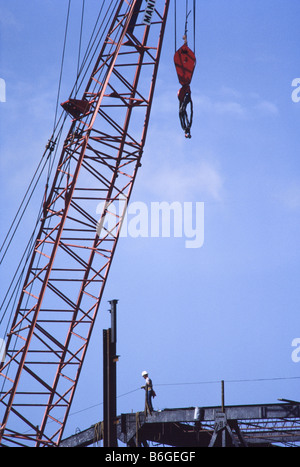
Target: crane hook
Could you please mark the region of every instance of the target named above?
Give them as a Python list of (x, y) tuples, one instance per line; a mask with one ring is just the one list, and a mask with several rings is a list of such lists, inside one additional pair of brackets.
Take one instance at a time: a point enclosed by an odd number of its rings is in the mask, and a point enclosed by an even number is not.
[[(187, 42), (186, 35), (183, 36), (184, 43), (176, 52), (174, 56), (174, 61), (179, 81), (182, 86), (178, 92), (179, 106), (179, 117), (181, 125), (185, 133), (185, 138), (191, 138), (190, 130), (191, 128), (193, 116), (193, 104), (192, 102), (190, 85), (194, 71), (196, 63), (196, 58), (194, 52), (188, 47)], [(188, 117), (187, 108), (190, 105), (190, 114)]]

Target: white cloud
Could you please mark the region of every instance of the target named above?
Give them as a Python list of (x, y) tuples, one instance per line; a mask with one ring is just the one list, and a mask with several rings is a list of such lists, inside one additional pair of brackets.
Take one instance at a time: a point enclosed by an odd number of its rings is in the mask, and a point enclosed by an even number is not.
[(291, 210), (298, 210), (300, 207), (300, 182), (296, 183), (297, 182), (291, 182), (290, 184), (279, 191), (278, 198), (285, 207)]
[(235, 116), (242, 117), (246, 115), (246, 108), (239, 102), (235, 100), (231, 99), (222, 99), (224, 100), (217, 99), (213, 99), (207, 96), (203, 95), (197, 95), (193, 96), (194, 105), (200, 111), (212, 113), (221, 115), (228, 114)]
[(221, 174), (213, 164), (207, 161), (183, 163), (181, 167), (169, 165), (164, 165), (157, 170), (147, 168), (147, 177), (148, 183), (142, 185), (149, 192), (157, 198), (168, 201), (176, 200), (177, 201), (187, 201), (195, 199), (199, 201), (204, 201), (208, 198), (216, 201), (220, 201), (222, 196), (223, 180)]
[(220, 94), (225, 97), (230, 97), (236, 99), (238, 99), (242, 97), (241, 93), (237, 90), (230, 87), (224, 86), (222, 86), (220, 90)]
[(6, 84), (4, 79), (0, 78), (0, 102), (6, 102)]
[(193, 99), (194, 105), (199, 111), (220, 115), (228, 115), (242, 118), (249, 117), (259, 112), (260, 115), (264, 115), (275, 116), (279, 114), (279, 110), (276, 104), (267, 100), (261, 99), (259, 95), (252, 93), (244, 97), (239, 92), (229, 88), (222, 88), (219, 93), (216, 93), (216, 96), (211, 97), (197, 93), (193, 94)]
[(237, 102), (231, 101), (227, 101), (225, 102), (216, 102), (214, 105), (215, 111), (220, 114), (230, 114), (240, 116), (244, 116), (245, 114), (245, 110), (241, 104)]
[(273, 103), (269, 101), (264, 100), (259, 102), (255, 105), (255, 108), (265, 114), (274, 115), (278, 115), (279, 113), (278, 107)]
[(5, 27), (10, 29), (19, 26), (18, 22), (15, 15), (11, 12), (13, 11), (6, 10), (6, 7), (2, 5), (1, 4), (1, 9), (0, 24), (2, 29), (6, 28)]
[[(135, 189), (135, 196), (142, 197), (147, 193), (154, 199), (166, 201), (205, 201), (209, 200), (218, 201), (222, 199), (224, 181), (218, 163), (218, 156), (204, 149), (202, 144), (196, 143), (199, 130), (197, 126), (196, 117), (205, 111), (216, 111), (215, 105), (206, 95), (192, 94), (194, 105), (194, 120), (192, 128), (192, 139), (188, 140), (184, 137), (184, 133), (180, 126), (177, 107), (177, 98), (173, 90), (167, 89), (159, 98), (159, 106), (154, 105), (154, 113), (151, 117), (151, 122), (143, 159), (141, 172), (138, 178), (138, 185)], [(218, 112), (240, 112), (233, 104), (231, 108), (219, 108)]]

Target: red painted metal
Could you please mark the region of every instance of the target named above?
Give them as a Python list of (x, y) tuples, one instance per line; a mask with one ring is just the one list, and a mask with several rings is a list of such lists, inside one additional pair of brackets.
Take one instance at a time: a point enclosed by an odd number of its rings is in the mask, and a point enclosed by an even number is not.
[(90, 105), (90, 104), (87, 100), (83, 100), (75, 99), (70, 98), (69, 100), (61, 104), (64, 109), (67, 112), (73, 117), (78, 119), (81, 115), (85, 114), (89, 111)]
[[(35, 245), (7, 341), (7, 359), (0, 373), (1, 392), (0, 397), (0, 438), (2, 446), (21, 446), (38, 447), (58, 445), (62, 436), (111, 264), (116, 248), (122, 223), (143, 153), (170, 0), (157, 0), (151, 26), (143, 25), (139, 0), (121, 0), (115, 8), (113, 19), (80, 102), (68, 101), (63, 105), (73, 117), (69, 131), (64, 141), (56, 172), (46, 198)], [(103, 202), (102, 214), (97, 218), (96, 209), (99, 202)], [(124, 208), (119, 212), (120, 203)]]
[[(196, 64), (196, 58), (194, 53), (187, 45), (186, 36), (184, 36), (185, 40), (184, 44), (175, 52), (174, 58), (174, 62), (179, 81), (182, 86), (178, 92), (179, 106), (179, 117), (181, 125), (185, 133), (185, 138), (191, 138), (190, 130), (191, 128), (193, 117), (193, 106), (191, 96), (191, 92), (190, 85), (193, 75)], [(188, 106), (190, 106), (190, 116), (188, 116), (187, 109)]]
[(190, 84), (192, 79), (196, 63), (196, 58), (194, 52), (186, 45), (188, 44), (183, 44), (176, 52), (174, 56), (174, 61), (179, 81), (182, 86), (186, 86)]

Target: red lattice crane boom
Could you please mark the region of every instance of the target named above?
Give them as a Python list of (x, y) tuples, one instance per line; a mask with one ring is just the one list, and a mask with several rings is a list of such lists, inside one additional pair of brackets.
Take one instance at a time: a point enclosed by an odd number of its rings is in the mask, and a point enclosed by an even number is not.
[[(71, 118), (70, 128), (64, 141), (56, 171), (47, 193), (34, 248), (7, 340), (7, 355), (0, 374), (1, 389), (0, 400), (0, 438), (2, 446), (26, 446), (33, 447), (58, 446), (62, 436), (115, 250), (122, 222), (141, 160), (146, 136), (170, 0), (121, 0), (115, 3), (114, 15), (82, 97), (66, 101), (63, 106)], [(103, 201), (103, 213), (96, 218), (96, 206)], [(124, 210), (117, 215), (113, 205), (124, 205)]]

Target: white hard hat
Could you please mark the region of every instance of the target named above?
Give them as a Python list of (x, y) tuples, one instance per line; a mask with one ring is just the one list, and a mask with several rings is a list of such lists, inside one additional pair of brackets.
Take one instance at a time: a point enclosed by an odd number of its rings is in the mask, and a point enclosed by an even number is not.
[(148, 375), (148, 372), (147, 371), (143, 371), (142, 374), (142, 376)]

